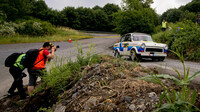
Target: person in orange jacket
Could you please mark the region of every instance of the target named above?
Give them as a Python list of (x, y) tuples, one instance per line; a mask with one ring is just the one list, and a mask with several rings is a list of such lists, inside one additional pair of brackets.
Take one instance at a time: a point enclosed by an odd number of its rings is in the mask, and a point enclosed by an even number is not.
[[(28, 69), (29, 77), (28, 91), (29, 95), (33, 95), (32, 94), (34, 91), (36, 84), (36, 83), (38, 76), (42, 76), (44, 75), (46, 71), (45, 66), (48, 59), (53, 59), (55, 54), (56, 47), (52, 44), (49, 42), (45, 42), (40, 50), (38, 55), (34, 64), (34, 67)], [(48, 51), (51, 50), (51, 53)]]

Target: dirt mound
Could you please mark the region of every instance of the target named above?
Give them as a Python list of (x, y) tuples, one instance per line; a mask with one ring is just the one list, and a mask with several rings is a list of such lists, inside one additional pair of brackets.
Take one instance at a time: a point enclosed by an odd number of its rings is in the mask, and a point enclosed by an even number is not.
[[(156, 107), (159, 102), (159, 97), (162, 91), (162, 87), (156, 84), (147, 82), (139, 79), (139, 77), (145, 76), (150, 74), (159, 73), (155, 69), (151, 69), (142, 67), (133, 62), (129, 62), (118, 59), (113, 59), (112, 57), (104, 56), (100, 64), (96, 64), (89, 66), (82, 67), (82, 77), (75, 85), (73, 84), (68, 87), (66, 91), (60, 93), (55, 95), (51, 94), (52, 92), (51, 88), (47, 88), (43, 91), (39, 92), (35, 95), (25, 100), (20, 100), (18, 95), (11, 97), (7, 97), (0, 100), (0, 111), (11, 112), (16, 112), (24, 111), (28, 112), (37, 111), (48, 111), (62, 112), (69, 111), (79, 111), (92, 112), (103, 111), (107, 112), (111, 111), (130, 112), (128, 111), (148, 112), (153, 111)], [(176, 88), (177, 90), (181, 88), (175, 87), (172, 81), (163, 79), (163, 83), (167, 86)], [(197, 101), (195, 105), (198, 106), (199, 104), (200, 92), (198, 92), (198, 96)]]
[(148, 75), (143, 71), (152, 72), (137, 65), (132, 65), (131, 63), (121, 62), (104, 62), (104, 63), (91, 66), (87, 66), (83, 71), (83, 76), (81, 80), (73, 87), (62, 95), (62, 99), (58, 105), (53, 108), (58, 111), (64, 110), (62, 111), (127, 111), (145, 111), (149, 112), (155, 109), (155, 105), (159, 102), (159, 95), (162, 90), (160, 85), (155, 84), (146, 82), (142, 80), (137, 79), (136, 77)]

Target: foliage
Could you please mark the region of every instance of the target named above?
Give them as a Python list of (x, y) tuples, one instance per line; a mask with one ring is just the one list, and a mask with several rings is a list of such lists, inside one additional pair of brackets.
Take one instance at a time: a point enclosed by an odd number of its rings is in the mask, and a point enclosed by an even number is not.
[(102, 7), (101, 7), (97, 5), (92, 8), (94, 10), (102, 10)]
[(153, 9), (149, 8), (145, 8), (141, 10), (133, 10), (121, 11), (117, 13), (114, 14), (114, 25), (117, 27), (113, 30), (116, 31), (118, 33), (122, 34), (126, 33), (135, 32), (139, 32), (150, 33), (150, 34), (154, 32), (154, 29), (158, 19), (156, 14)]
[(107, 4), (103, 7), (103, 11), (108, 15), (110, 15), (119, 11), (120, 9), (118, 5), (107, 3), (109, 4)]
[(33, 1), (32, 14), (33, 16), (37, 18), (42, 18), (40, 19), (45, 18), (46, 14), (46, 10), (48, 10), (48, 6), (46, 4), (44, 0), (38, 0), (34, 2)]
[[(179, 79), (173, 76), (168, 75), (164, 74), (156, 75), (151, 75), (140, 78), (143, 80), (149, 81), (151, 82), (160, 84), (163, 88), (164, 90), (160, 97), (160, 103), (158, 106), (159, 108), (154, 111), (170, 111), (174, 112), (191, 111), (189, 112), (196, 111), (200, 111), (197, 107), (194, 106), (194, 104), (196, 100), (197, 95), (197, 91), (195, 90), (192, 92), (188, 86), (193, 79), (197, 76), (200, 75), (200, 71), (198, 71), (189, 77), (189, 68), (186, 70), (184, 62), (184, 56), (177, 52), (171, 51), (177, 55), (182, 63), (184, 72), (183, 77), (183, 79), (181, 73), (176, 69), (174, 69), (178, 75)], [(165, 86), (159, 78), (163, 78), (170, 79), (174, 81), (176, 85), (181, 87), (181, 91), (177, 91), (171, 87), (169, 87)], [(164, 99), (167, 103), (163, 104)]]
[(179, 21), (190, 20), (194, 22), (195, 22), (200, 11), (200, 1), (196, 0), (193, 0), (193, 1), (189, 3), (184, 6), (182, 6), (177, 9), (170, 9), (163, 13), (160, 17), (159, 23), (161, 23), (164, 18), (167, 22), (172, 22), (174, 23)]
[(179, 20), (183, 14), (183, 12), (181, 10), (177, 9), (170, 9), (168, 10), (162, 14), (161, 18), (161, 22), (164, 18), (167, 22), (171, 22), (175, 23), (176, 21), (180, 21)]
[(171, 26), (172, 29), (168, 31), (162, 32), (157, 33), (152, 36), (153, 38), (156, 42), (165, 43), (169, 46), (169, 49), (171, 49), (175, 51), (176, 49), (177, 48), (179, 52), (183, 52), (184, 57), (189, 60), (192, 60), (197, 61), (200, 59), (199, 54), (200, 53), (194, 54), (199, 50), (200, 42), (200, 27), (191, 21), (187, 20), (184, 20), (186, 21), (175, 23), (177, 24), (170, 23), (169, 26)]
[[(64, 26), (76, 29), (83, 30), (104, 31), (111, 31), (115, 27), (111, 24), (113, 20), (111, 15), (119, 10), (120, 10), (119, 6), (114, 4), (106, 4), (103, 8), (96, 5), (93, 9), (89, 8), (77, 7), (79, 8), (71, 7), (65, 7), (62, 11), (54, 10), (48, 7), (44, 0), (2, 0), (0, 6), (0, 22), (5, 21), (9, 22), (11, 21), (13, 22), (21, 20), (28, 20), (31, 18), (36, 18), (45, 21), (47, 21), (56, 26)], [(32, 35), (36, 35), (36, 34), (40, 29), (38, 26), (35, 30), (35, 33), (31, 34)], [(36, 23), (30, 23), (30, 24), (34, 24), (37, 26), (39, 25)], [(28, 31), (25, 32), (30, 32), (30, 29), (27, 29)], [(31, 25), (27, 26), (30, 28)], [(25, 21), (20, 21), (23, 22)]]
[(4, 22), (3, 24), (0, 24), (0, 36), (10, 36), (15, 35), (15, 26), (17, 26), (17, 24), (13, 23)]
[(81, 21), (78, 21), (79, 14), (78, 13), (74, 7), (65, 7), (61, 12), (62, 15), (63, 13), (64, 20), (68, 20), (62, 24), (64, 25), (72, 28), (77, 28), (79, 26), (80, 22)]
[(196, 0), (193, 0), (193, 1), (189, 3), (182, 7), (179, 8), (184, 11), (189, 10), (187, 11), (192, 12), (199, 13), (200, 11), (200, 1)]
[(150, 6), (153, 2), (153, 0), (122, 0), (122, 9), (125, 10), (141, 10), (143, 8), (150, 8)]
[(80, 23), (80, 27), (79, 25), (78, 29), (85, 30), (93, 30), (95, 27), (95, 11), (91, 9), (87, 8), (80, 7), (76, 9), (77, 12), (79, 16), (78, 21), (82, 21)]
[(26, 20), (23, 22), (15, 23), (9, 22), (11, 23), (5, 22), (4, 23), (0, 25), (0, 33), (1, 31), (0, 35), (2, 36), (6, 36), (15, 35), (13, 34), (17, 33), (21, 35), (25, 35), (38, 36), (50, 35), (55, 33), (55, 29), (54, 28), (50, 23), (43, 21), (38, 20), (34, 19), (36, 20)]
[(7, 17), (7, 16), (4, 12), (0, 10), (0, 23), (4, 22)]
[(106, 13), (102, 10), (97, 10), (94, 12), (95, 16), (95, 22), (96, 24), (92, 26), (94, 26), (92, 30), (102, 31), (106, 31), (107, 29), (107, 31), (111, 30), (111, 26), (110, 25), (112, 24), (109, 24), (108, 15), (106, 15)]
[(197, 16), (195, 13), (191, 12), (190, 12), (186, 10), (187, 11), (183, 12), (181, 18), (180, 17), (179, 21), (190, 20), (194, 22), (196, 22)]
[(32, 3), (36, 0), (1, 0), (0, 9), (1, 10), (7, 15), (7, 20), (9, 21), (13, 21), (17, 19), (22, 18), (26, 16), (31, 14), (31, 9), (33, 4)]

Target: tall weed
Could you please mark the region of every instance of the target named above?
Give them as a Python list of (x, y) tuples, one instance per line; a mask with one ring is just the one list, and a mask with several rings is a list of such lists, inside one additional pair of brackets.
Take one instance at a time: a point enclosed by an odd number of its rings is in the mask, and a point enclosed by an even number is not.
[[(183, 78), (180, 72), (176, 69), (174, 69), (176, 72), (179, 78), (165, 74), (154, 75), (150, 75), (140, 78), (143, 80), (145, 80), (151, 82), (160, 84), (163, 88), (164, 91), (163, 92), (160, 97), (160, 104), (158, 105), (158, 109), (154, 110), (157, 111), (164, 111), (177, 112), (181, 112), (186, 111), (184, 112), (200, 111), (197, 107), (194, 106), (194, 104), (196, 100), (197, 95), (197, 91), (194, 89), (195, 90), (190, 90), (190, 88), (188, 86), (193, 79), (197, 76), (200, 75), (200, 71), (195, 72), (193, 75), (189, 75), (190, 68), (186, 69), (183, 55), (178, 52), (170, 51), (172, 52), (178, 56), (183, 66)], [(179, 86), (181, 89), (177, 91), (178, 90), (173, 89), (173, 87), (167, 87), (160, 79), (160, 78), (164, 78), (173, 80), (177, 86)], [(167, 102), (162, 102), (165, 101)]]

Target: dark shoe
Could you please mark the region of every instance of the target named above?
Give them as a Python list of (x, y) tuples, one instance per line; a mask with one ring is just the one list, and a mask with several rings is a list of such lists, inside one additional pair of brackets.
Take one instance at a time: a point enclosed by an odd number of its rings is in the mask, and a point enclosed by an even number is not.
[(8, 90), (8, 96), (14, 96), (18, 94), (17, 92), (9, 92)]
[(20, 96), (20, 99), (23, 100), (28, 98), (29, 96), (30, 95), (26, 95), (24, 96)]

